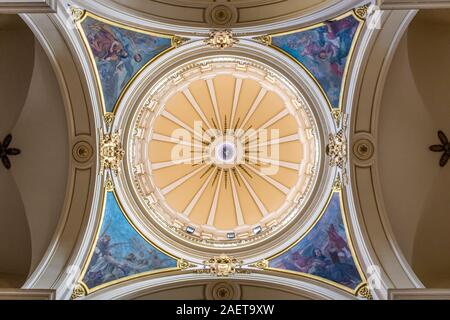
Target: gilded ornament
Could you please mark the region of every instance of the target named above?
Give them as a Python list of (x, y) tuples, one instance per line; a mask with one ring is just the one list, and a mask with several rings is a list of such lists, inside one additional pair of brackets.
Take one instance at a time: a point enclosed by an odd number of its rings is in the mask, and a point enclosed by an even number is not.
[(342, 191), (342, 181), (340, 176), (338, 175), (333, 184), (333, 187), (332, 188), (334, 192), (338, 192)]
[(369, 7), (369, 5), (365, 5), (354, 9), (354, 13), (359, 19), (364, 20), (367, 18)]
[(104, 118), (105, 123), (107, 126), (111, 126), (114, 121), (115, 117), (114, 113), (108, 112), (109, 113), (105, 113)]
[(259, 261), (254, 264), (250, 265), (250, 267), (252, 267), (260, 269), (267, 269), (269, 266), (269, 261), (265, 260), (260, 260), (262, 261)]
[(373, 297), (371, 292), (366, 283), (365, 285), (360, 288), (357, 293), (358, 296), (367, 300), (373, 300)]
[(242, 265), (242, 261), (238, 261), (236, 258), (230, 257), (226, 255), (222, 255), (217, 257), (214, 257), (204, 262), (205, 266), (206, 266), (208, 271), (205, 273), (209, 273), (221, 277), (227, 277), (238, 273), (238, 269), (240, 269)]
[(339, 109), (333, 109), (332, 112), (332, 116), (335, 122), (338, 127), (340, 126), (343, 115), (341, 110)]
[(269, 46), (271, 44), (272, 40), (271, 36), (267, 35), (262, 35), (264, 36), (260, 36), (255, 38), (253, 38), (257, 41), (267, 46)]
[(71, 6), (70, 5), (69, 9), (73, 19), (76, 22), (81, 21), (85, 14), (85, 10), (82, 9), (77, 7)]
[(193, 264), (188, 261), (184, 260), (185, 259), (181, 259), (177, 261), (177, 267), (181, 270), (185, 270), (196, 267), (197, 266)]
[(178, 36), (173, 36), (172, 39), (172, 46), (177, 47), (181, 46), (182, 45), (188, 41), (190, 40), (187, 38), (182, 37)]
[(100, 171), (102, 175), (105, 169), (109, 169), (116, 175), (120, 172), (120, 165), (123, 159), (125, 152), (122, 147), (120, 140), (120, 134), (118, 132), (104, 135), (101, 132), (100, 143)]
[(239, 40), (234, 38), (232, 31), (227, 30), (223, 30), (221, 31), (214, 31), (210, 32), (209, 39), (205, 40), (205, 43), (209, 45), (214, 48), (220, 49), (224, 49), (233, 47), (235, 44), (239, 43)]
[(329, 139), (329, 143), (326, 148), (326, 152), (329, 157), (329, 163), (331, 167), (337, 167), (344, 170), (347, 162), (347, 138), (346, 140), (344, 129), (341, 129), (336, 135), (330, 134)]
[(112, 181), (111, 177), (108, 177), (105, 182), (105, 190), (108, 192), (113, 192), (114, 190), (115, 189), (113, 179)]
[(86, 289), (80, 284), (76, 284), (74, 288), (71, 296), (71, 300), (77, 300), (77, 299), (85, 297), (87, 294)]

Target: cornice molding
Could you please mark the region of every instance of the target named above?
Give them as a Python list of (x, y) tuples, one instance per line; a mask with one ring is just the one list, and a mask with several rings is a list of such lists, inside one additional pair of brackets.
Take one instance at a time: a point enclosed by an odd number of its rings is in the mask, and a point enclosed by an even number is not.
[(40, 0), (18, 1), (0, 0), (0, 13), (4, 14), (4, 13), (8, 14), (27, 13), (56, 13), (58, 5), (58, 0)]
[(391, 300), (450, 300), (450, 289), (393, 289), (389, 291), (388, 299)]
[(55, 300), (56, 294), (55, 290), (46, 290), (12, 289), (0, 289), (0, 300)]
[[(173, 288), (177, 288), (185, 286), (193, 286), (210, 282), (215, 279), (208, 274), (197, 274), (191, 273), (157, 278), (151, 276), (113, 286), (107, 289), (96, 292), (82, 299), (91, 300), (125, 300), (134, 299), (153, 292), (159, 292)], [(263, 274), (254, 273), (250, 274), (237, 274), (231, 278), (226, 279), (237, 283), (250, 284), (256, 286), (270, 283), (271, 288), (282, 290), (288, 290), (292, 293), (305, 297), (317, 300), (353, 300), (358, 298), (331, 286), (319, 284), (314, 280), (306, 278), (299, 279), (295, 279), (268, 274)]]
[[(70, 1), (75, 5), (106, 18), (113, 19), (131, 26), (142, 27), (157, 32), (181, 35), (195, 35), (207, 38), (211, 30), (217, 27), (206, 24), (201, 25), (193, 23), (187, 22), (183, 24), (175, 24), (162, 19), (131, 9), (119, 4), (104, 0), (93, 1), (74, 0)], [(255, 36), (283, 32), (297, 29), (334, 18), (359, 6), (367, 3), (367, 0), (352, 0), (340, 1), (326, 1), (322, 4), (293, 16), (286, 17), (286, 20), (267, 21), (256, 24), (238, 24), (227, 28), (231, 29), (236, 36), (254, 37)], [(61, 0), (61, 2), (67, 2), (67, 0)]]
[(450, 0), (378, 0), (377, 3), (381, 10), (403, 10), (424, 9), (439, 9), (450, 8)]

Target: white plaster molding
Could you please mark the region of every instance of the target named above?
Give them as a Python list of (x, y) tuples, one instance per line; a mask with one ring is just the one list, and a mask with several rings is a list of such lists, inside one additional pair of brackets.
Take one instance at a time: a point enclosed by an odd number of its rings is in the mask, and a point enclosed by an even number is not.
[(3, 300), (55, 300), (56, 295), (54, 290), (39, 290), (17, 289), (0, 289), (0, 301)]
[[(68, 173), (68, 181), (65, 204), (54, 236), (43, 259), (39, 265), (29, 277), (24, 286), (25, 289), (46, 288), (57, 289), (56, 299), (66, 299), (70, 297), (72, 289), (71, 282), (76, 281), (73, 274), (82, 263), (91, 245), (92, 230), (98, 225), (98, 210), (101, 181), (97, 173), (98, 168), (96, 159), (87, 165), (78, 163), (71, 157)], [(77, 54), (82, 48), (82, 41), (72, 40), (78, 36), (66, 12), (61, 9), (57, 15), (21, 15), (24, 20), (28, 25), (46, 52), (53, 67), (58, 81), (63, 99), (67, 117), (69, 141), (70, 146), (74, 145), (81, 137), (90, 144), (93, 150), (97, 150), (98, 133), (95, 129), (103, 124), (99, 113), (94, 111), (95, 107), (99, 110), (97, 103), (98, 97), (95, 93), (95, 84), (93, 73), (89, 73), (88, 63), (81, 58), (84, 54)]]
[(450, 0), (378, 0), (377, 3), (381, 10), (403, 10), (424, 9), (441, 9), (450, 8)]
[[(381, 288), (374, 290), (374, 297), (380, 299), (388, 299), (388, 288), (419, 288), (423, 286), (406, 261), (396, 241), (383, 205), (377, 171), (376, 151), (370, 163), (361, 166), (355, 161), (350, 162), (350, 174), (351, 188), (346, 188), (347, 197), (352, 229), (359, 256), (362, 260), (363, 269), (373, 266), (379, 266), (381, 270)], [(383, 11), (382, 16), (382, 29), (364, 30), (360, 43), (361, 50), (356, 50), (358, 53), (351, 68), (351, 79), (346, 96), (346, 113), (352, 114), (350, 133), (350, 146), (360, 135), (369, 135), (373, 140), (375, 147), (377, 139), (378, 112), (386, 78), (389, 67), (396, 50), (398, 43), (415, 15), (417, 11)]]
[(55, 13), (57, 10), (57, 6), (58, 0), (22, 0), (20, 1), (0, 0), (0, 13), (12, 14), (23, 13)]
[[(164, 33), (170, 33), (180, 35), (195, 35), (205, 37), (209, 34), (212, 26), (206, 25), (198, 25), (187, 23), (179, 25), (159, 20), (147, 14), (130, 9), (116, 3), (106, 0), (93, 1), (81, 0), (63, 0), (67, 3), (71, 3), (81, 8), (86, 9), (94, 13), (107, 18), (112, 18), (117, 21), (133, 26), (142, 27), (154, 31)], [(261, 24), (245, 26), (236, 26), (232, 28), (234, 34), (241, 36), (252, 36), (282, 32), (299, 28), (311, 25), (333, 18), (361, 5), (366, 4), (367, 0), (340, 0), (336, 1), (325, 1), (322, 5), (314, 7), (313, 10), (302, 12), (301, 17), (295, 17), (282, 21), (262, 23)]]
[[(88, 300), (125, 300), (132, 299), (151, 291), (161, 291), (176, 286), (201, 284), (210, 281), (218, 280), (210, 275), (201, 275), (200, 274), (183, 274), (157, 278), (143, 278), (113, 286), (95, 293), (83, 299)], [(327, 300), (354, 300), (358, 298), (328, 285), (320, 284), (313, 280), (305, 278), (294, 279), (272, 275), (255, 273), (246, 275), (236, 275), (231, 278), (221, 279), (222, 281), (231, 280), (239, 282), (252, 282), (256, 284), (261, 283), (269, 283), (275, 288), (288, 288), (302, 296), (307, 296), (312, 299)]]
[(450, 289), (393, 289), (389, 291), (389, 300), (450, 300)]

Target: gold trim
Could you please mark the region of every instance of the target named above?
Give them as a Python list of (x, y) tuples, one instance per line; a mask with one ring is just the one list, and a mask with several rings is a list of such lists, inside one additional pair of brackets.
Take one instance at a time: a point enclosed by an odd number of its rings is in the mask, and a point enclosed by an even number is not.
[(265, 269), (269, 268), (269, 261), (264, 259), (265, 260), (262, 260), (250, 265), (250, 267), (255, 267), (253, 268), (261, 269), (265, 270)]
[(197, 267), (198, 266), (186, 260), (182, 259), (178, 259), (177, 264), (178, 268), (181, 270), (185, 270)]
[(320, 214), (304, 234), (294, 243), (284, 250), (266, 259), (268, 264), (269, 262), (285, 253), (294, 247), (304, 239), (320, 221), (328, 208), (335, 193), (339, 193), (340, 203), (340, 207), (342, 211), (341, 215), (345, 229), (349, 247), (356, 267), (362, 281), (360, 285), (356, 289), (352, 290), (352, 289), (330, 280), (319, 277), (314, 275), (298, 272), (268, 267), (262, 269), (264, 270), (300, 276), (305, 278), (309, 278), (332, 286), (357, 296), (359, 291), (363, 286), (367, 286), (367, 280), (362, 268), (358, 257), (354, 248), (352, 238), (349, 232), (349, 225), (346, 217), (346, 213), (343, 201), (342, 190), (334, 190), (330, 194), (326, 204)]
[(113, 181), (110, 176), (108, 176), (105, 181), (105, 190), (108, 192), (113, 192), (115, 190), (115, 186)]
[(255, 40), (262, 43), (263, 44), (267, 46), (270, 46), (272, 41), (272, 37), (269, 35), (261, 35), (263, 36), (256, 37)]
[(177, 36), (172, 36), (172, 46), (176, 48), (182, 45), (190, 40), (191, 39), (183, 37)]
[(361, 6), (354, 9), (353, 9), (355, 16), (362, 20), (366, 20), (368, 13), (369, 5), (366, 4), (366, 5)]
[(360, 297), (367, 300), (373, 300), (373, 296), (367, 284), (361, 286), (356, 294)]
[(87, 294), (86, 288), (83, 284), (79, 283), (77, 283), (74, 287), (70, 300), (77, 300), (77, 299), (85, 297)]
[(113, 123), (115, 119), (115, 114), (110, 112), (106, 112), (104, 115), (104, 119), (105, 123), (108, 127), (112, 126)]
[(72, 17), (75, 23), (83, 19), (85, 14), (86, 14), (86, 10), (73, 6), (69, 5), (69, 9)]
[(100, 143), (99, 147), (100, 165), (100, 174), (103, 175), (105, 170), (110, 169), (113, 174), (117, 175), (120, 171), (120, 166), (123, 160), (125, 153), (121, 143), (121, 137), (119, 132), (108, 134), (103, 134), (100, 129)]
[[(92, 294), (92, 293), (111, 286), (131, 280), (144, 277), (150, 275), (170, 273), (178, 271), (183, 271), (180, 262), (183, 259), (176, 257), (158, 246), (148, 239), (134, 224), (129, 218), (120, 201), (115, 191), (107, 191), (105, 188), (103, 191), (102, 212), (99, 225), (98, 225), (92, 245), (87, 259), (82, 270), (78, 284), (85, 288), (86, 296)], [(83, 281), (86, 274), (97, 244), (102, 226), (104, 221), (106, 199), (108, 192), (112, 192), (122, 213), (131, 226), (145, 241), (156, 249), (177, 261), (177, 267), (155, 270), (137, 274), (126, 277), (109, 282), (89, 289)]]
[(235, 38), (234, 33), (230, 30), (215, 30), (210, 32), (209, 37), (209, 38), (204, 41), (205, 43), (206, 44), (213, 48), (224, 50), (224, 49), (231, 48), (235, 45), (239, 43), (239, 40)]
[[(87, 51), (90, 62), (93, 68), (97, 83), (97, 89), (100, 94), (103, 112), (104, 114), (111, 113), (115, 115), (120, 104), (129, 88), (145, 69), (158, 58), (176, 48), (180, 38), (174, 35), (162, 34), (135, 27), (131, 27), (99, 16), (88, 11), (84, 11), (84, 14), (75, 24), (80, 34)], [(111, 112), (107, 112), (104, 94), (101, 80), (96, 62), (84, 30), (81, 25), (86, 19), (88, 17), (112, 26), (135, 32), (157, 37), (171, 39), (171, 47), (156, 55), (137, 71), (122, 90)]]
[(253, 39), (261, 42), (266, 45), (289, 57), (299, 65), (313, 80), (319, 88), (327, 102), (328, 106), (334, 117), (335, 112), (338, 110), (342, 113), (345, 88), (346, 88), (347, 78), (350, 66), (356, 46), (365, 23), (365, 20), (358, 17), (354, 10), (353, 10), (331, 19), (334, 21), (343, 19), (353, 15), (360, 23), (355, 33), (352, 45), (348, 55), (344, 72), (338, 106), (337, 107), (333, 107), (329, 98), (324, 89), (318, 80), (301, 62), (285, 51), (278, 47), (272, 44), (272, 38), (306, 31), (314, 29), (325, 25), (324, 22), (319, 23), (306, 27), (285, 32), (262, 36)]

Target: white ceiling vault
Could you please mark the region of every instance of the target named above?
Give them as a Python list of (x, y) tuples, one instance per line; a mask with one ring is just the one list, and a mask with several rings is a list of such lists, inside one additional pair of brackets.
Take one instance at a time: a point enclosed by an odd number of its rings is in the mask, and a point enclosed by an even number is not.
[[(402, 230), (398, 206), (383, 184), (395, 184), (392, 165), (397, 159), (386, 141), (396, 126), (388, 121), (396, 100), (389, 97), (390, 69), (395, 54), (417, 10), (381, 11), (381, 28), (369, 27), (366, 1), (210, 1), (102, 1), (65, 0), (58, 2), (57, 13), (20, 15), (43, 47), (35, 55), (46, 54), (52, 65), (67, 128), (55, 128), (66, 133), (54, 141), (62, 157), (58, 176), (67, 178), (64, 198), (58, 224), (48, 227), (47, 234), (54, 230), (53, 240), (37, 238), (36, 217), (44, 208), (23, 198), (21, 212), (29, 239), (22, 247), (31, 247), (30, 261), (20, 262), (31, 270), (23, 289), (54, 288), (58, 299), (150, 299), (173, 293), (181, 298), (189, 292), (203, 298), (255, 298), (259, 289), (270, 295), (302, 299), (387, 299), (389, 289), (419, 288), (428, 283), (440, 283), (438, 277), (430, 280), (421, 260), (424, 249), (410, 247), (410, 241), (428, 237), (415, 234), (414, 221)], [(26, 176), (13, 172), (22, 196), (26, 195)], [(251, 138), (268, 128), (280, 135), (263, 140)], [(25, 149), (35, 150), (26, 143), (27, 130), (15, 130)], [(174, 161), (174, 146), (189, 147), (180, 160)], [(20, 123), (34, 125), (25, 112)], [(260, 146), (277, 147), (263, 155)], [(196, 131), (196, 122), (208, 129)], [(425, 221), (418, 211), (414, 219)], [(51, 242), (41, 261), (45, 244)], [(180, 142), (185, 133), (190, 137)]]

